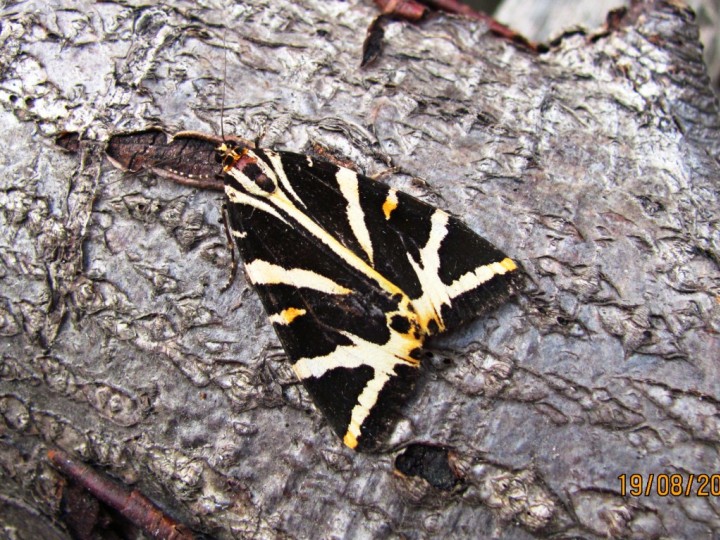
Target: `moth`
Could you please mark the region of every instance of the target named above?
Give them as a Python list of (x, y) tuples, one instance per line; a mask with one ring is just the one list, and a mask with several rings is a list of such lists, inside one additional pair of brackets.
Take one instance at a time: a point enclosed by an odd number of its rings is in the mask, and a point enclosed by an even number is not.
[[(377, 449), (392, 426), (401, 406), (409, 399), (420, 371), (422, 346), (428, 337), (453, 329), (502, 304), (515, 290), (520, 269), (512, 259), (446, 212), (352, 170), (308, 155), (231, 145), (222, 141), (216, 149), (221, 160), (228, 228), (244, 262), (246, 275), (258, 294), (296, 374), (328, 422), (348, 447), (359, 451)], [(165, 146), (159, 143), (154, 152), (168, 163), (183, 163), (186, 170), (195, 173), (206, 149), (188, 153), (198, 141), (184, 133)], [(108, 155), (119, 166), (146, 161), (145, 167), (175, 178), (193, 176), (153, 162), (152, 152), (138, 152), (136, 141), (125, 149), (118, 138), (114, 155), (110, 144)]]

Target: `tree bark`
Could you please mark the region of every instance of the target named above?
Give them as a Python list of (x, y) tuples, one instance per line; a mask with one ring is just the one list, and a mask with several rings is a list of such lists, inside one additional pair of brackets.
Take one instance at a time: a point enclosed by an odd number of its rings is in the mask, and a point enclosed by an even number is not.
[[(637, 2), (600, 32), (565, 36), (540, 56), (489, 35), (480, 23), (440, 14), (418, 24), (392, 22), (385, 31), (386, 51), (368, 70), (358, 69), (365, 29), (376, 14), (371, 3), (327, 1), (233, 3), (219, 7), (180, 1), (171, 7), (81, 0), (53, 13), (37, 2), (4, 9), (0, 25), (0, 72), (2, 188), (0, 192), (0, 415), (0, 523), (19, 538), (64, 538), (69, 534), (58, 519), (61, 476), (46, 461), (47, 448), (57, 447), (141, 492), (200, 534), (221, 538), (543, 537), (560, 534), (587, 537), (703, 537), (720, 532), (718, 498), (698, 496), (698, 475), (720, 474), (720, 359), (719, 106), (709, 84), (692, 14), (676, 0)], [(382, 180), (455, 214), (521, 264), (528, 277), (518, 298), (459, 332), (435, 341), (417, 398), (407, 407), (384, 453), (356, 454), (341, 445), (295, 379), (257, 297), (240, 274), (224, 292), (232, 266), (220, 220), (222, 197), (147, 175), (127, 175), (103, 162), (103, 143), (111, 134), (153, 126), (259, 139), (261, 146), (308, 152), (315, 142), (354, 162), (368, 175), (396, 169)], [(450, 493), (393, 473), (394, 459), (413, 441), (449, 446), (460, 484)], [(663, 496), (658, 474), (680, 474), (691, 496)], [(62, 130), (81, 133), (80, 154), (65, 154), (51, 142)], [(640, 497), (623, 494), (620, 476), (636, 474), (653, 485)]]
[[(523, 0), (503, 0), (494, 12), (497, 19), (525, 35), (529, 40), (548, 41), (572, 27), (594, 28), (601, 25), (608, 11), (624, 6), (628, 3), (621, 0), (536, 0), (529, 4)], [(699, 26), (700, 41), (703, 46), (703, 55), (711, 81), (712, 86), (716, 93), (720, 90), (720, 0), (687, 0), (686, 4), (692, 8), (696, 15), (695, 23)]]

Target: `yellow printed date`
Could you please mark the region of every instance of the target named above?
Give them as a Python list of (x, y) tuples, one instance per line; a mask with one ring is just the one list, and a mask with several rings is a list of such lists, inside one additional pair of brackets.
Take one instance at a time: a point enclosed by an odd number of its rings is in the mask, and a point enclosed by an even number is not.
[(686, 497), (695, 496), (699, 497), (720, 496), (720, 474), (697, 474), (662, 473), (658, 474), (651, 473), (647, 474), (622, 474), (618, 476), (621, 496), (629, 495), (635, 497), (657, 495), (661, 497)]

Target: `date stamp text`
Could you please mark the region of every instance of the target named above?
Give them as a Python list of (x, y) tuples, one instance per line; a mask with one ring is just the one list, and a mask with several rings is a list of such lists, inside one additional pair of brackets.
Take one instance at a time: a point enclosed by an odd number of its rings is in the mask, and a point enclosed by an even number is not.
[(648, 474), (622, 474), (617, 477), (620, 482), (620, 493), (623, 497), (627, 495), (636, 497), (656, 495), (662, 497), (688, 497), (692, 496), (701, 497), (715, 497), (720, 496), (720, 474), (697, 474), (662, 473), (658, 474), (650, 473)]

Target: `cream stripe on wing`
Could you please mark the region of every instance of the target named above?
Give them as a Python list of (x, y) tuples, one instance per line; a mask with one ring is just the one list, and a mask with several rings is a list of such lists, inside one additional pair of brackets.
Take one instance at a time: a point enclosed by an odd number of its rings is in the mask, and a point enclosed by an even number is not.
[(454, 298), (464, 293), (474, 289), (493, 278), (496, 275), (502, 275), (517, 269), (517, 265), (510, 258), (506, 258), (501, 261), (480, 266), (473, 271), (465, 274), (453, 282), (448, 288), (449, 297)]
[(351, 369), (363, 366), (368, 366), (378, 371), (392, 373), (395, 365), (403, 364), (415, 367), (419, 366), (419, 361), (409, 356), (410, 352), (422, 345), (423, 341), (391, 330), (391, 336), (387, 343), (379, 344), (365, 340), (349, 332), (339, 332), (351, 340), (353, 344), (339, 346), (332, 352), (326, 355), (309, 358), (302, 358), (293, 364), (293, 368), (299, 379), (303, 380), (311, 377), (320, 378), (329, 371), (338, 368), (347, 368)]
[(294, 190), (285, 173), (281, 157), (278, 153), (266, 149), (264, 152), (269, 159), (272, 165), (277, 178), (284, 189), (294, 197), (301, 204), (306, 207), (305, 203), (303, 201)]
[[(267, 203), (240, 191), (226, 184), (225, 189), (226, 195), (231, 202), (241, 204), (246, 204), (272, 215), (281, 221), (289, 225), (289, 224), (273, 207), (273, 206)], [(230, 174), (237, 179), (237, 175), (234, 173), (234, 169), (228, 174)]]
[(295, 268), (287, 269), (281, 266), (275, 265), (259, 259), (253, 261), (245, 264), (246, 271), (252, 283), (268, 285), (279, 284), (290, 285), (301, 288), (302, 287), (332, 294), (340, 294), (338, 295), (350, 294), (352, 291), (338, 284), (326, 277), (309, 270)]
[(362, 433), (362, 425), (377, 402), (380, 393), (385, 384), (390, 380), (390, 374), (376, 371), (375, 376), (367, 384), (357, 399), (357, 404), (353, 409), (351, 413), (351, 419), (346, 432), (343, 438), (343, 442), (349, 447), (354, 449), (358, 443), (358, 439)]
[(347, 202), (347, 216), (351, 228), (362, 248), (368, 256), (371, 265), (373, 263), (373, 249), (372, 244), (365, 220), (365, 215), (360, 203), (359, 187), (357, 174), (352, 170), (344, 168), (339, 168), (336, 177), (341, 193)]
[(324, 230), (314, 221), (294, 205), (282, 190), (277, 190), (267, 197), (272, 203), (276, 207), (296, 221), (298, 225), (312, 235), (338, 255), (346, 264), (360, 271), (367, 277), (375, 281), (386, 291), (392, 295), (400, 293), (406, 300), (407, 298), (403, 291), (351, 250), (347, 248), (331, 234)]
[[(294, 221), (293, 226), (305, 230), (323, 244), (329, 248), (349, 266), (359, 271), (368, 278), (373, 280), (390, 295), (402, 294), (401, 306), (405, 312), (409, 306), (409, 299), (401, 289), (379, 272), (364, 259), (345, 246), (336, 238), (320, 226), (302, 210), (295, 205), (285, 190), (277, 189), (271, 193), (262, 193), (263, 201), (261, 201), (243, 194), (231, 187), (226, 186), (226, 193), (230, 201), (248, 204), (272, 214), (287, 223), (283, 216), (287, 216)], [(247, 189), (251, 189), (253, 184), (240, 170), (233, 168), (227, 173), (231, 175)]]
[(440, 247), (448, 232), (449, 215), (440, 210), (436, 210), (431, 217), (431, 229), (427, 243), (420, 251), (420, 260), (418, 264), (408, 253), (409, 261), (419, 279), (423, 293), (420, 298), (411, 300), (413, 305), (420, 316), (422, 327), (427, 328), (430, 321), (435, 320), (439, 326), (438, 331), (444, 330), (444, 324), (441, 317), (441, 307), (444, 303), (448, 305), (452, 302), (445, 284), (442, 281), (439, 274), (441, 264), (439, 254)]
[(340, 332), (352, 341), (352, 345), (339, 346), (332, 352), (327, 355), (310, 358), (302, 358), (293, 364), (293, 369), (301, 381), (312, 377), (319, 378), (335, 368), (347, 368), (352, 369), (363, 366), (373, 367), (374, 375), (357, 398), (357, 403), (351, 411), (351, 417), (343, 442), (351, 448), (355, 448), (362, 433), (362, 425), (376, 404), (382, 389), (392, 376), (396, 376), (395, 366), (402, 365), (419, 368), (419, 361), (409, 356), (410, 352), (422, 346), (422, 340), (409, 335), (391, 331), (391, 336), (387, 343), (381, 344), (370, 342), (348, 332)]

